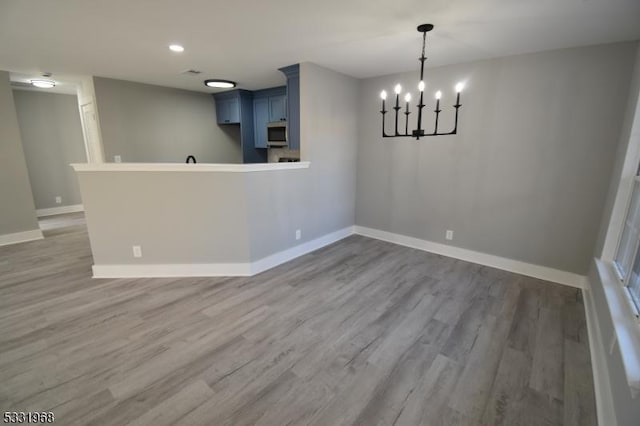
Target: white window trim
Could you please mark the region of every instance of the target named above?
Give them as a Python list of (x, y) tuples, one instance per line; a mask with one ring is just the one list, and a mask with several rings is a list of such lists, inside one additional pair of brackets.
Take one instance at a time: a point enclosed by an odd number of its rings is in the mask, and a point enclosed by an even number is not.
[[(617, 270), (613, 263), (595, 259), (597, 268), (611, 316), (616, 340), (618, 346), (629, 387), (634, 398), (640, 397), (640, 325), (632, 310), (632, 302), (626, 294), (626, 290), (621, 284)], [(606, 349), (609, 353), (613, 353), (614, 345)]]
[(625, 155), (619, 182), (609, 222), (601, 255), (601, 259), (608, 262), (612, 262), (616, 254), (630, 202), (634, 184), (640, 162), (640, 95), (636, 101), (635, 112), (629, 117), (632, 121), (627, 148)]
[[(613, 205), (605, 237), (600, 259), (596, 259), (596, 265), (613, 323), (614, 334), (619, 348), (627, 380), (632, 394), (634, 398), (640, 396), (640, 322), (637, 318), (634, 303), (620, 278), (619, 270), (614, 263), (631, 200), (632, 194), (640, 160), (640, 95), (629, 100), (628, 110), (623, 127), (630, 125), (628, 141)], [(614, 346), (606, 348), (607, 352), (612, 353)], [(631, 120), (630, 124), (626, 120)]]
[[(622, 288), (624, 296), (628, 304), (631, 314), (640, 328), (640, 315), (638, 308), (629, 291), (628, 286), (635, 262), (635, 260), (638, 250), (640, 250), (640, 241), (635, 243), (635, 247), (631, 256), (631, 260), (629, 265), (629, 269), (626, 273), (626, 276), (623, 276), (622, 272), (616, 263), (613, 259), (608, 262), (612, 264), (614, 272), (618, 279)], [(625, 214), (619, 228), (617, 238), (617, 243), (613, 258), (617, 256), (621, 244), (623, 231), (625, 226), (631, 205), (633, 194), (636, 184), (640, 189), (640, 176), (635, 175), (631, 181), (631, 185), (627, 194), (627, 199), (625, 205)], [(639, 170), (637, 166), (635, 170)]]
[[(629, 309), (632, 315), (636, 320), (639, 328), (640, 326), (640, 314), (629, 292), (625, 279), (622, 275), (620, 270), (615, 263), (609, 263), (614, 271), (616, 276), (623, 291), (623, 298), (627, 301)], [(640, 248), (636, 248), (636, 251), (640, 249)], [(631, 271), (627, 274), (630, 275)], [(635, 252), (634, 257), (635, 259)]]

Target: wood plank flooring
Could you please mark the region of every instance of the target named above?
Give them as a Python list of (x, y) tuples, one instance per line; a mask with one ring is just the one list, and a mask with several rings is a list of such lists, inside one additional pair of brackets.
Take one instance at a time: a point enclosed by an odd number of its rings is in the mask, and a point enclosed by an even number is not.
[(61, 425), (570, 425), (594, 425), (596, 421), (593, 385), (583, 304), (579, 290), (358, 236), (354, 236), (251, 278), (208, 278), (91, 280), (92, 259), (84, 225), (45, 230), (45, 240), (0, 248), (0, 406), (3, 411), (52, 411)]

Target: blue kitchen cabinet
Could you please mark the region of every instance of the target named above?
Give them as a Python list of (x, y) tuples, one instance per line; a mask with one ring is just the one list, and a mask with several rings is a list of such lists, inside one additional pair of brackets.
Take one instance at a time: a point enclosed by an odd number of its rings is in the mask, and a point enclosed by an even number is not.
[(287, 120), (287, 111), (286, 86), (281, 86), (272, 88), (258, 90), (253, 92), (254, 134), (254, 142), (256, 148), (267, 148), (267, 125), (271, 122), (282, 122)]
[(287, 121), (287, 103), (286, 94), (281, 95), (271, 96), (268, 98), (269, 112), (269, 121), (272, 122)]
[(217, 99), (216, 100), (217, 122), (220, 124), (240, 124), (240, 106), (239, 97), (231, 97), (233, 98)]
[(269, 98), (265, 97), (266, 98), (254, 98), (253, 103), (254, 130), (255, 146), (257, 148), (267, 148), (267, 123), (269, 120)]
[(300, 68), (299, 64), (296, 64), (278, 69), (287, 77), (287, 89), (286, 93), (288, 114), (287, 115), (288, 147), (292, 150), (300, 150)]
[(220, 124), (240, 126), (240, 140), (243, 163), (262, 163), (267, 162), (267, 150), (263, 148), (258, 150), (255, 145), (253, 96), (252, 92), (241, 89), (234, 90), (213, 94), (215, 100), (217, 121)]

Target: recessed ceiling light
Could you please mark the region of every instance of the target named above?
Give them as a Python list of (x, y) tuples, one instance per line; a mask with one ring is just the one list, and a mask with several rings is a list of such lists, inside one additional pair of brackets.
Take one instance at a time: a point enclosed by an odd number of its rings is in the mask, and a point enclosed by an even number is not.
[(215, 79), (209, 79), (204, 81), (204, 84), (209, 87), (216, 88), (231, 88), (236, 87), (237, 83), (232, 81), (227, 80)]
[(41, 88), (52, 88), (56, 85), (55, 81), (51, 80), (35, 79), (36, 80), (31, 80), (31, 84), (36, 87)]
[(184, 47), (178, 44), (171, 44), (169, 47), (170, 50), (174, 52), (182, 52), (185, 50)]

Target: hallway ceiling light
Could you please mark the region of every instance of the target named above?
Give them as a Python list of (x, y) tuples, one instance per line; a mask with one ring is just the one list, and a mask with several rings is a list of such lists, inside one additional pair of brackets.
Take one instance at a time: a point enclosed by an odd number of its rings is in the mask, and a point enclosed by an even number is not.
[(456, 84), (455, 89), (457, 94), (455, 107), (455, 119), (453, 131), (442, 133), (438, 133), (438, 124), (440, 111), (440, 101), (442, 97), (442, 92), (438, 90), (435, 94), (436, 104), (435, 111), (435, 124), (433, 133), (426, 133), (422, 126), (422, 110), (425, 106), (423, 102), (423, 97), (425, 88), (424, 75), (424, 65), (426, 58), (425, 54), (426, 38), (426, 34), (435, 27), (431, 24), (421, 24), (416, 29), (423, 34), (422, 54), (419, 59), (421, 63), (420, 72), (420, 80), (418, 84), (419, 98), (419, 103), (416, 105), (418, 109), (417, 128), (410, 133), (408, 129), (409, 124), (410, 106), (411, 95), (408, 92), (404, 98), (406, 102), (405, 117), (405, 133), (403, 134), (398, 132), (400, 105), (400, 97), (402, 90), (401, 84), (397, 84), (394, 89), (396, 95), (395, 104), (392, 108), (395, 112), (395, 133), (388, 135), (385, 131), (385, 115), (388, 111), (384, 109), (387, 96), (387, 92), (383, 90), (380, 94), (382, 101), (382, 137), (414, 137), (417, 139), (427, 136), (452, 135), (457, 133), (458, 111), (461, 106), (460, 101), (460, 94), (464, 86), (462, 82)]
[(46, 89), (55, 87), (56, 83), (56, 82), (52, 80), (38, 79), (33, 79), (35, 80), (31, 80), (31, 84), (35, 87), (42, 88), (46, 88)]
[(204, 81), (204, 84), (209, 87), (216, 88), (231, 88), (236, 87), (237, 83), (232, 81), (227, 80), (215, 79), (208, 79)]
[(171, 51), (179, 53), (184, 51), (185, 50), (184, 47), (178, 44), (171, 44), (169, 47), (169, 48)]

